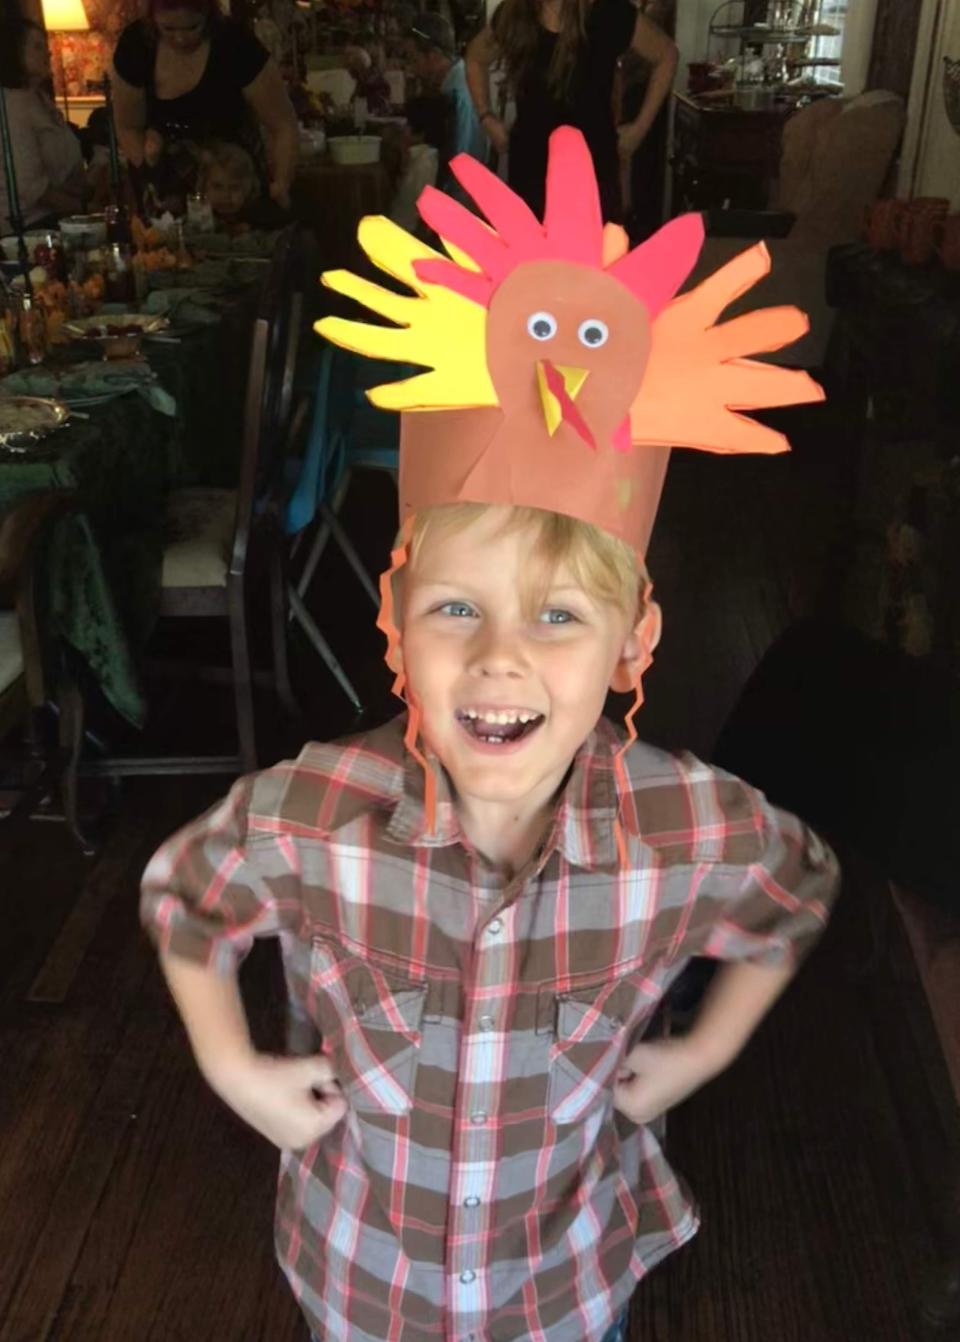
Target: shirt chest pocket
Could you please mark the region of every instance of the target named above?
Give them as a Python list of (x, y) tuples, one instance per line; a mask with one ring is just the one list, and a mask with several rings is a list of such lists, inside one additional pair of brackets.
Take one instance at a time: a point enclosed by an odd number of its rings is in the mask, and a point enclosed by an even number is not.
[(593, 1108), (611, 1100), (616, 1071), (624, 1050), (638, 994), (628, 979), (614, 983), (610, 982), (555, 996), (553, 1041), (551, 1047), (547, 1103), (550, 1117), (558, 1124), (579, 1123)]
[(341, 1086), (352, 1108), (361, 1112), (394, 1115), (406, 1114), (412, 1108), (416, 1068), (421, 1042), (421, 1024), (428, 985), (410, 981), (391, 969), (374, 964), (326, 939), (316, 937), (312, 943), (310, 997), (312, 1010), (323, 1039), (323, 1049), (333, 1062)]

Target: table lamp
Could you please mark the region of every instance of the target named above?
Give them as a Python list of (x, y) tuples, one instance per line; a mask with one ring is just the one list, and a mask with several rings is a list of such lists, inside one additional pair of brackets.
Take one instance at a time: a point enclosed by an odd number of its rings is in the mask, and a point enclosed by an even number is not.
[[(90, 26), (81, 0), (41, 0), (44, 24), (48, 34), (61, 34), (73, 32), (88, 32)], [(59, 74), (62, 85), (65, 117), (69, 121), (69, 108), (66, 75), (63, 59), (62, 44), (57, 43)]]

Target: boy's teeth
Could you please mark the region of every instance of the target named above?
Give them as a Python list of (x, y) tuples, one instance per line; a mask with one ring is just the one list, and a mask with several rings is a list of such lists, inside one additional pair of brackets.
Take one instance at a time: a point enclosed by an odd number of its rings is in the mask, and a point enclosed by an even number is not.
[(541, 715), (524, 710), (491, 710), (481, 711), (471, 708), (462, 709), (463, 716), (471, 720), (485, 722), (494, 725), (504, 725), (527, 724), (537, 719)]

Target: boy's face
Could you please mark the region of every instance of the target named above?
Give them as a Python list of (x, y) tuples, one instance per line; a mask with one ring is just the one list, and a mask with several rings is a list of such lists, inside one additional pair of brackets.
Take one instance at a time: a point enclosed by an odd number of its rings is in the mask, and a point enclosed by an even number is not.
[(212, 209), (216, 214), (229, 217), (240, 213), (245, 205), (249, 191), (249, 183), (245, 178), (226, 172), (214, 166), (207, 177), (206, 193)]
[[(562, 566), (552, 575), (542, 609), (531, 614), (522, 598), (536, 564), (529, 532), (502, 532), (506, 509), (497, 508), (462, 530), (428, 529), (414, 564), (403, 572), (401, 653), (408, 682), (421, 707), (424, 737), (450, 773), (459, 795), (475, 802), (518, 803), (533, 799), (543, 805), (560, 785), (574, 755), (600, 718), (608, 687), (627, 688), (636, 669), (640, 638), (625, 612), (592, 599)], [(497, 716), (497, 723), (484, 722), (487, 715)]]

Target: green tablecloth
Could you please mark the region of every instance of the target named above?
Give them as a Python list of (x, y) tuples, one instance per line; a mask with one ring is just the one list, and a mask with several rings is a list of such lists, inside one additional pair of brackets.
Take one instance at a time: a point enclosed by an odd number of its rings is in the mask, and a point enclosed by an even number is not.
[(145, 343), (145, 355), (178, 405), (174, 418), (158, 413), (140, 395), (128, 394), (87, 410), (88, 420), (76, 420), (49, 440), (49, 452), (41, 457), (0, 455), (0, 511), (32, 493), (58, 488), (74, 492), (79, 510), (58, 523), (43, 558), (41, 590), (41, 622), (45, 643), (53, 656), (66, 644), (78, 655), (114, 709), (136, 727), (145, 722), (147, 705), (137, 666), (137, 653), (156, 622), (159, 606), (165, 497), (171, 488), (189, 484), (234, 486), (238, 480), (243, 393), (257, 288), (247, 285), (220, 296), (218, 321), (182, 333), (177, 344)]

